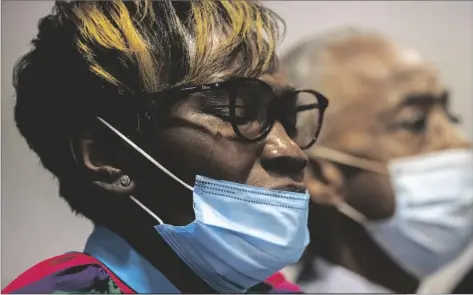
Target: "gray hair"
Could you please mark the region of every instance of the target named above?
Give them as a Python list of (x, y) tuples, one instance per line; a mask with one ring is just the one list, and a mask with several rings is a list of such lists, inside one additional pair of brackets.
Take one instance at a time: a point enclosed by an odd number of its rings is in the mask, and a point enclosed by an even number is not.
[(331, 97), (334, 93), (339, 92), (334, 89), (329, 89), (330, 85), (323, 82), (329, 73), (330, 61), (330, 57), (333, 56), (335, 50), (344, 49), (342, 54), (355, 55), (360, 51), (364, 51), (363, 47), (356, 46), (357, 43), (390, 43), (384, 36), (375, 31), (367, 29), (352, 27), (343, 27), (330, 30), (324, 33), (304, 41), (295, 46), (284, 54), (280, 61), (281, 67), (287, 77), (288, 81), (296, 87), (300, 89), (305, 88), (315, 89), (326, 95), (330, 102), (330, 105), (325, 115), (324, 126), (319, 138), (319, 143), (322, 145), (329, 144), (337, 140), (343, 130), (338, 122), (340, 112), (352, 111), (351, 106), (349, 111), (343, 97)]
[(321, 58), (324, 54), (328, 54), (332, 45), (345, 43), (352, 39), (363, 37), (377, 39), (385, 39), (382, 35), (375, 31), (368, 29), (349, 26), (347, 27), (336, 28), (304, 41), (300, 43), (285, 53), (280, 60), (282, 68), (290, 82), (297, 87), (319, 88), (324, 71), (324, 66)]

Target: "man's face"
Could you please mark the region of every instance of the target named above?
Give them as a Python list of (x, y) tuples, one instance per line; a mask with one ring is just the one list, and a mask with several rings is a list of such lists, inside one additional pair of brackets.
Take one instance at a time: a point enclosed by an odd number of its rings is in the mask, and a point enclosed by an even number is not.
[[(235, 134), (231, 124), (225, 117), (224, 111), (228, 113), (228, 103), (219, 102), (219, 98), (205, 93), (201, 94), (197, 93), (173, 104), (169, 113), (169, 117), (165, 119), (165, 127), (159, 129), (156, 143), (152, 154), (160, 163), (187, 183), (193, 186), (196, 174), (218, 179), (275, 189), (304, 191), (304, 171), (307, 161), (306, 156), (296, 143), (289, 137), (281, 122), (276, 122), (271, 131), (266, 138), (256, 142), (249, 142)], [(163, 206), (163, 199), (167, 204), (169, 213), (179, 212), (186, 216), (173, 222), (180, 223), (187, 223), (192, 216), (192, 200), (191, 193), (184, 190), (173, 180), (167, 176), (162, 176), (163, 182), (154, 182), (157, 187), (152, 190), (162, 191), (163, 187), (167, 187), (167, 193), (172, 195), (155, 198), (157, 202), (155, 207)], [(270, 86), (277, 96), (289, 88), (284, 77), (279, 71), (275, 73), (265, 75), (259, 78)], [(148, 181), (144, 189), (149, 191), (152, 186), (153, 181)], [(261, 99), (255, 92), (253, 100)], [(157, 209), (157, 214), (166, 215)]]
[[(325, 82), (325, 93), (331, 100), (331, 107), (328, 111), (330, 120), (325, 123), (326, 129), (319, 142), (323, 145), (363, 158), (385, 163), (396, 158), (455, 148), (463, 148), (471, 146), (464, 134), (458, 128), (457, 119), (449, 108), (449, 97), (446, 88), (442, 85), (436, 72), (425, 63), (415, 52), (397, 47), (383, 42), (373, 43), (354, 42), (333, 50)], [(347, 180), (343, 191), (347, 202), (372, 219), (389, 217), (394, 212), (395, 196), (390, 185), (389, 177), (375, 173), (344, 167)]]

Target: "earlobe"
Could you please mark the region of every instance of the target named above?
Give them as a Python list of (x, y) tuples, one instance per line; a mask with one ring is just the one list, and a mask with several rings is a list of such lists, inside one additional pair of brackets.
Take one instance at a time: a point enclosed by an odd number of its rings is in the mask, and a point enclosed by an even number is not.
[(317, 158), (310, 158), (308, 167), (307, 167), (305, 175), (305, 182), (311, 196), (312, 201), (316, 203), (336, 206), (337, 205), (344, 201), (343, 198), (343, 191), (345, 180), (343, 174), (337, 165), (329, 161)]
[(111, 152), (108, 153), (100, 152), (108, 149), (99, 146), (98, 143), (89, 137), (84, 137), (75, 140), (71, 139), (71, 152), (78, 168), (82, 171), (81, 175), (89, 180), (90, 182), (111, 194), (122, 195), (131, 195), (135, 187), (135, 182), (119, 168), (112, 163), (116, 162), (111, 156)]
[(131, 180), (131, 179), (128, 175), (122, 174), (119, 178), (114, 180), (110, 182), (106, 181), (94, 181), (93, 183), (99, 187), (113, 194), (127, 196), (132, 195), (133, 192), (135, 187), (135, 182)]

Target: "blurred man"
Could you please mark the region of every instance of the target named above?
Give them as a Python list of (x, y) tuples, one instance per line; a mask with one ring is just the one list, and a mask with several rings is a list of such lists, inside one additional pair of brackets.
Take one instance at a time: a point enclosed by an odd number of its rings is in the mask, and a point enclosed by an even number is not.
[(417, 52), (397, 46), (378, 34), (351, 29), (342, 29), (303, 43), (288, 53), (281, 63), (290, 80), (296, 87), (320, 89), (323, 94), (331, 98), (331, 105), (324, 122), (324, 130), (319, 139), (320, 144), (308, 150), (310, 165), (306, 179), (314, 204), (311, 209), (310, 226), (313, 243), (302, 262), (295, 267), (298, 279), (307, 292), (347, 293), (362, 292), (414, 292), (422, 279), (436, 271), (457, 257), (472, 240), (473, 228), (472, 154), (469, 141), (457, 125), (458, 119), (449, 110), (449, 95), (435, 70), (421, 58)]

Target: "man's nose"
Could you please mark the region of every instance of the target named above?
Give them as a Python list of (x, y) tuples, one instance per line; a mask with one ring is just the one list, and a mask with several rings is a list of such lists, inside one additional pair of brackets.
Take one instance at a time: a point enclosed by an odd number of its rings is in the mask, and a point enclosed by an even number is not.
[(448, 116), (442, 108), (436, 108), (432, 110), (427, 122), (427, 139), (429, 151), (438, 151), (447, 149), (466, 148), (470, 148), (472, 147), (471, 143), (466, 134), (459, 126), (452, 122)]
[(304, 170), (308, 162), (308, 158), (298, 145), (289, 137), (284, 128), (279, 122), (276, 122), (274, 126), (265, 141), (265, 144), (261, 159), (261, 164), (266, 171), (271, 174), (275, 174), (282, 176), (289, 177), (298, 182), (303, 182)]

